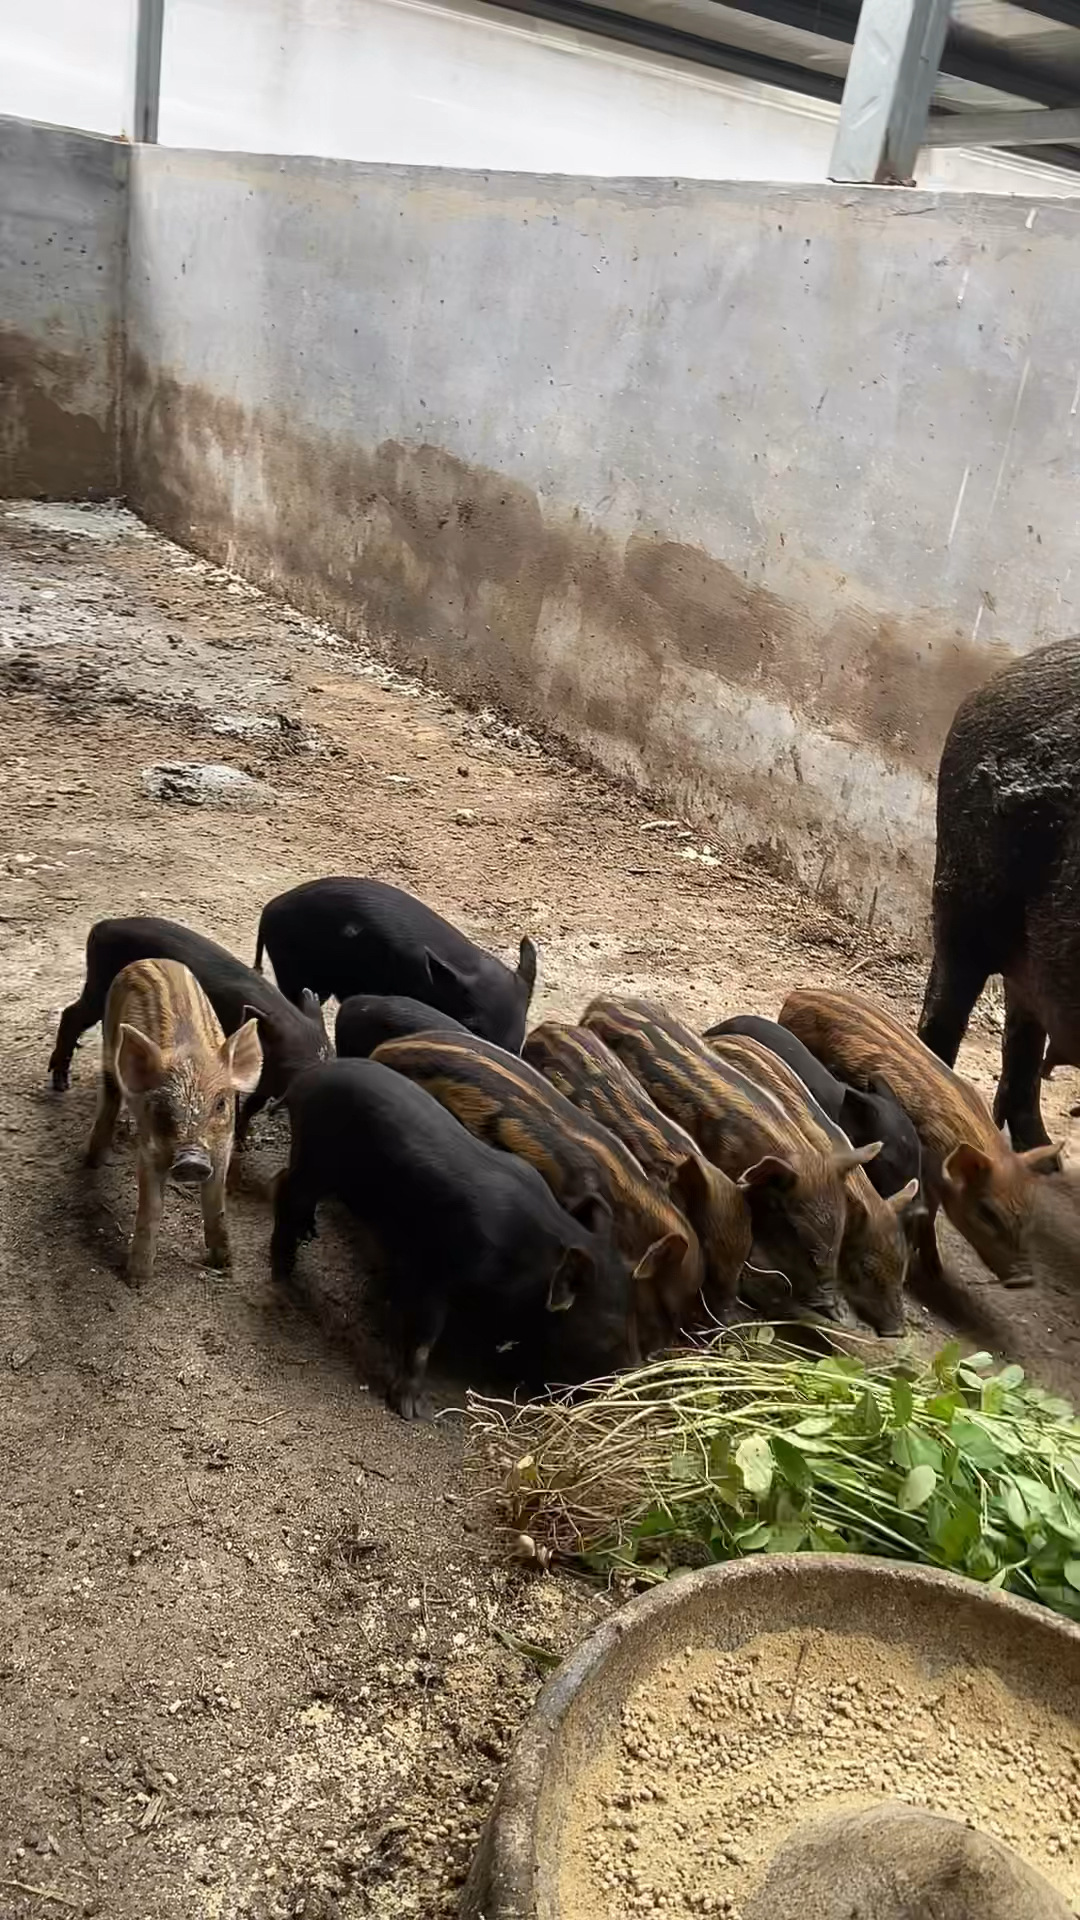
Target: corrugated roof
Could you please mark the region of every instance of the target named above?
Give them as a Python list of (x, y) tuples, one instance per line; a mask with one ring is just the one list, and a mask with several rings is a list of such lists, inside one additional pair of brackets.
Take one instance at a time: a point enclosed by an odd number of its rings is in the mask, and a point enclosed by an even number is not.
[[(542, 0), (508, 0), (516, 9), (816, 97), (840, 101), (859, 12), (859, 0), (744, 0), (743, 6), (723, 5), (719, 0)], [(932, 110), (945, 114), (1080, 106), (1080, 0), (953, 0), (952, 18)], [(1080, 142), (1015, 149), (1049, 163), (1080, 171)]]

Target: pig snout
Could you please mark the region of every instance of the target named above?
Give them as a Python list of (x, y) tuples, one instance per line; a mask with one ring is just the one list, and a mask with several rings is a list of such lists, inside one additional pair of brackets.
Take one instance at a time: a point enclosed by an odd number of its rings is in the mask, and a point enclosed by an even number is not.
[(200, 1184), (209, 1178), (213, 1170), (213, 1166), (210, 1154), (203, 1148), (195, 1146), (186, 1146), (179, 1149), (173, 1157), (169, 1170), (171, 1178), (183, 1184)]

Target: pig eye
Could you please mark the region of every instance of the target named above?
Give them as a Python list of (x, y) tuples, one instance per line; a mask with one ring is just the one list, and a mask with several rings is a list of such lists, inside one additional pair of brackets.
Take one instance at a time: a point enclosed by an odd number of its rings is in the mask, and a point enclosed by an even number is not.
[(232, 1105), (232, 1096), (223, 1093), (215, 1099), (212, 1110), (213, 1116), (217, 1118), (224, 1117), (229, 1111)]

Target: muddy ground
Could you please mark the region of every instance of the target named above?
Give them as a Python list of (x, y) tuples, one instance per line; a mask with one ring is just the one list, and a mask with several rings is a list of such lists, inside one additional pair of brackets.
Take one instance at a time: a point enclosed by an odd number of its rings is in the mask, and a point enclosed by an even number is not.
[[(197, 1206), (171, 1195), (155, 1280), (139, 1297), (125, 1286), (120, 1263), (135, 1196), (129, 1150), (91, 1177), (79, 1165), (93, 1110), (97, 1036), (88, 1036), (66, 1096), (47, 1091), (45, 1069), (59, 1008), (79, 991), (85, 929), (103, 914), (146, 911), (184, 919), (249, 956), (261, 903), (287, 885), (322, 872), (371, 873), (414, 889), (504, 954), (529, 930), (543, 951), (537, 1011), (574, 1014), (595, 989), (654, 993), (697, 1022), (745, 1008), (773, 1013), (792, 984), (853, 982), (911, 1016), (921, 995), (921, 964), (874, 944), (636, 799), (549, 755), (492, 716), (468, 714), (109, 509), (0, 509), (0, 1299), (0, 1529), (4, 1595), (0, 1669), (0, 1917), (20, 1920), (69, 1911), (125, 1920), (353, 1920), (353, 1916), (449, 1917), (506, 1748), (542, 1677), (522, 1643), (561, 1653), (613, 1602), (565, 1577), (538, 1578), (512, 1565), (469, 1500), (459, 1421), (403, 1427), (367, 1383), (377, 1355), (355, 1318), (350, 1241), (333, 1221), (305, 1256), (322, 1301), (316, 1322), (277, 1301), (267, 1280), (264, 1181), (283, 1157), (280, 1122), (265, 1121), (233, 1211), (234, 1271), (222, 1279), (201, 1268)], [(966, 1258), (964, 1298), (984, 1338), (1070, 1391), (1080, 1382), (1080, 1318), (1068, 1297), (996, 1291)], [(265, 785), (252, 812), (145, 797), (142, 770), (175, 760), (226, 763)], [(997, 1044), (992, 1005), (981, 1013), (962, 1063), (989, 1090)], [(1063, 1132), (1076, 1080), (1060, 1073), (1047, 1105)], [(461, 1382), (438, 1382), (443, 1407), (461, 1404)]]

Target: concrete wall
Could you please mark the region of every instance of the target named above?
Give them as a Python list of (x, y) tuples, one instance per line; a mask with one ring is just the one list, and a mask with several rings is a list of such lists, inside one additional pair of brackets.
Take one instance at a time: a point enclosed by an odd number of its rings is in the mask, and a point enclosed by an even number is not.
[(119, 491), (119, 378), (121, 368), (128, 148), (110, 141), (14, 120), (0, 120), (0, 491), (0, 495), (107, 496)]
[(932, 773), (956, 700), (1010, 652), (1080, 628), (1080, 212), (1067, 205), (853, 190), (542, 180), (138, 150), (132, 175), (126, 477), (133, 504), (170, 533), (380, 644), (470, 697), (498, 700), (715, 823), (779, 872), (794, 873), (861, 914), (911, 930), (922, 915), (932, 839)]

